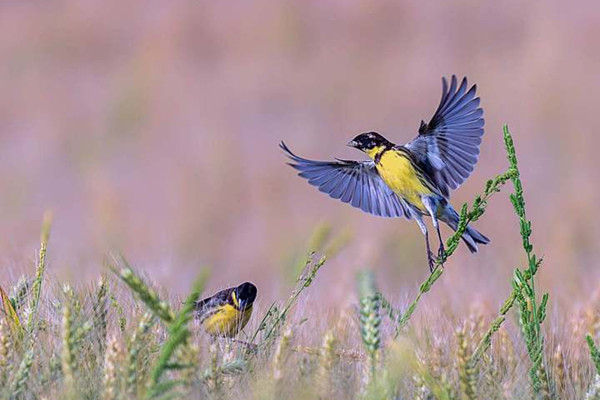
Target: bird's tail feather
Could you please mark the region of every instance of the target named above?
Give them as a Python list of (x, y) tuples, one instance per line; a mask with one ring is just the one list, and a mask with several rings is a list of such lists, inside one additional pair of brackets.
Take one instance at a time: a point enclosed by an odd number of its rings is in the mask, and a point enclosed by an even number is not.
[[(461, 237), (471, 252), (474, 253), (478, 251), (478, 247), (477, 244), (488, 244), (491, 240), (475, 229), (467, 226), (466, 230)], [(440, 220), (444, 222), (449, 226), (455, 231), (456, 231), (460, 217), (456, 211), (452, 206), (448, 204), (444, 209), (442, 214)]]

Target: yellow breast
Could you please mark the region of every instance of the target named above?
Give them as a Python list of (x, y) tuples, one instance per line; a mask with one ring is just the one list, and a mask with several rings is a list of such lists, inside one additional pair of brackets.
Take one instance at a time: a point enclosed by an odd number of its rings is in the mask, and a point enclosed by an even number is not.
[(432, 194), (432, 191), (426, 186), (422, 182), (419, 178), (415, 169), (408, 158), (401, 153), (393, 150), (390, 150), (383, 153), (378, 164), (376, 166), (379, 173), (386, 184), (397, 194), (421, 210), (426, 211), (424, 206), (421, 200), (421, 196)]
[(204, 320), (202, 324), (204, 328), (209, 335), (232, 337), (245, 327), (252, 313), (252, 306), (249, 307), (243, 311), (240, 311), (230, 304), (225, 304)]

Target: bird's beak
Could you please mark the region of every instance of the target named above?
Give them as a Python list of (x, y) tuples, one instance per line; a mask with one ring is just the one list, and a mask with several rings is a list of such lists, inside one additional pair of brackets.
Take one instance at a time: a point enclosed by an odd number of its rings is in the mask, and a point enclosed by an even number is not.
[(349, 142), (348, 141), (347, 146), (355, 148), (359, 145), (358, 144), (356, 141), (353, 140)]

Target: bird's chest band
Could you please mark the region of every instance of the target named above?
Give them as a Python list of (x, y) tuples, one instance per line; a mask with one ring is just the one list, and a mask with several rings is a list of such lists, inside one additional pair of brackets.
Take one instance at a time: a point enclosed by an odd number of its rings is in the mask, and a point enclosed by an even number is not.
[(396, 152), (389, 151), (384, 153), (378, 163), (376, 164), (378, 172), (386, 184), (397, 194), (405, 198), (415, 205), (421, 204), (421, 196), (430, 194), (430, 190), (422, 183), (417, 172), (408, 158), (405, 156)]

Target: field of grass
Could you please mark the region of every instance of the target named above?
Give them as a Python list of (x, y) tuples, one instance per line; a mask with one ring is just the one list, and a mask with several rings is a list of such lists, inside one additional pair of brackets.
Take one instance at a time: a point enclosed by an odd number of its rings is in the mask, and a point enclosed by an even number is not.
[[(192, 303), (202, 295), (208, 272), (201, 273), (186, 299), (174, 298), (153, 283), (151, 278), (130, 266), (123, 255), (107, 257), (109, 273), (90, 285), (76, 288), (49, 278), (45, 272), (51, 220), (44, 221), (36, 273), (1, 288), (2, 302), (0, 317), (0, 399), (151, 399), (156, 398), (301, 399), (600, 399), (600, 353), (594, 343), (600, 333), (600, 319), (594, 309), (597, 299), (590, 302), (590, 308), (572, 315), (571, 321), (545, 317), (550, 295), (536, 291), (535, 275), (543, 272), (543, 263), (530, 241), (531, 232), (512, 137), (505, 127), (505, 141), (509, 164), (507, 171), (489, 181), (480, 197), (462, 208), (460, 229), (447, 242), (447, 258), (456, 250), (466, 225), (482, 216), (492, 196), (510, 196), (523, 243), (520, 249), (527, 264), (516, 268), (511, 282), (503, 282), (507, 300), (496, 309), (472, 309), (467, 315), (458, 315), (437, 304), (437, 311), (420, 309), (421, 301), (445, 275), (440, 260), (411, 303), (393, 304), (378, 290), (376, 273), (367, 269), (358, 273), (356, 289), (359, 301), (354, 308), (326, 316), (315, 306), (300, 306), (299, 299), (311, 297), (311, 284), (319, 278), (319, 270), (326, 262), (325, 257), (310, 253), (289, 298), (255, 311), (252, 323), (234, 340), (208, 338), (194, 321)], [(417, 323), (412, 316), (424, 311), (429, 321)]]

